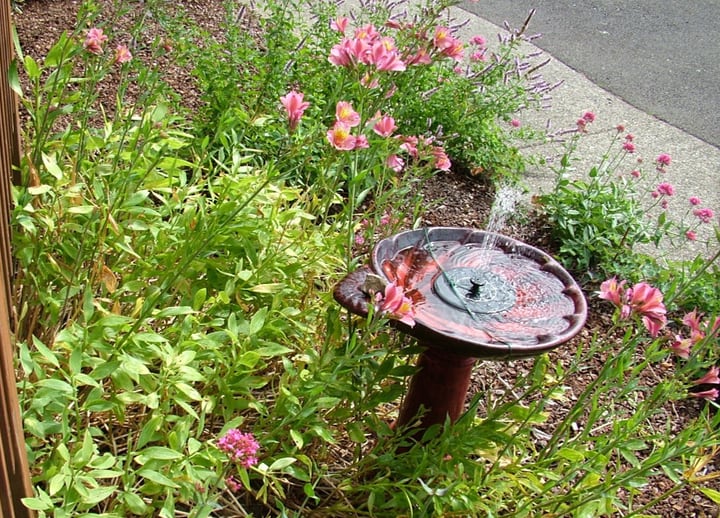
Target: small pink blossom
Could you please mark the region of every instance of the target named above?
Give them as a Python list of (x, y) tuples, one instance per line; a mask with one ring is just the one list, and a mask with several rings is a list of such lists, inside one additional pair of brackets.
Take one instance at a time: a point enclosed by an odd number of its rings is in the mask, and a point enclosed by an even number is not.
[(615, 306), (620, 307), (624, 302), (624, 294), (626, 281), (624, 280), (618, 283), (616, 276), (601, 283), (600, 289), (599, 298), (612, 302)]
[(108, 37), (104, 34), (102, 29), (98, 28), (92, 28), (87, 31), (85, 40), (83, 44), (84, 48), (90, 52), (94, 54), (103, 54), (103, 48), (102, 50), (103, 43), (107, 41)]
[(331, 145), (337, 149), (346, 151), (355, 149), (357, 138), (350, 133), (350, 127), (341, 122), (337, 122), (327, 131), (327, 138)]
[(713, 388), (708, 390), (697, 392), (689, 392), (689, 395), (698, 398), (702, 398), (711, 401), (717, 400), (720, 395), (720, 390), (719, 392), (717, 388)]
[(348, 25), (349, 21), (348, 17), (339, 17), (339, 18), (332, 20), (330, 24), (331, 29), (336, 31), (343, 35), (344, 35)]
[(593, 123), (596, 117), (594, 113), (590, 111), (586, 111), (583, 115), (582, 118), (588, 123)]
[(710, 223), (714, 217), (714, 213), (712, 209), (708, 208), (703, 208), (701, 209), (696, 209), (692, 211), (693, 215), (697, 217), (702, 223)]
[(697, 238), (697, 234), (695, 231), (691, 230), (687, 230), (685, 233), (686, 238), (690, 241), (695, 241)]
[(234, 492), (238, 492), (242, 490), (242, 485), (232, 476), (230, 476), (225, 479), (225, 483), (228, 488), (229, 489)]
[(115, 50), (114, 61), (116, 63), (122, 64), (131, 61), (133, 57), (127, 46), (123, 45), (118, 45)]
[(619, 133), (621, 133), (625, 131), (625, 126), (622, 124), (618, 124), (616, 127), (616, 131)]
[(386, 138), (390, 136), (397, 128), (394, 118), (389, 116), (385, 115), (378, 120), (373, 127), (373, 131), (380, 136)]
[(355, 111), (350, 103), (345, 101), (339, 101), (336, 105), (336, 119), (337, 121), (346, 125), (351, 128), (359, 125), (361, 121), (360, 115)]
[(689, 199), (689, 203), (694, 206), (700, 205), (701, 203), (701, 199), (695, 196), (691, 196)]
[(625, 141), (630, 142), (634, 141), (634, 135), (630, 133), (629, 133), (625, 135)]
[(479, 50), (472, 53), (470, 57), (470, 60), (474, 62), (478, 62), (485, 61), (486, 59), (486, 52), (483, 48), (483, 50)]
[(358, 245), (362, 245), (365, 243), (365, 239), (362, 234), (358, 233), (355, 236), (355, 243)]
[(669, 166), (671, 163), (671, 156), (665, 153), (661, 153), (656, 159), (657, 164), (661, 167), (665, 166)]
[(432, 150), (433, 155), (434, 159), (434, 165), (437, 169), (442, 171), (446, 171), (450, 170), (451, 166), (451, 162), (449, 158), (442, 147), (438, 146), (434, 146)]
[(669, 196), (673, 196), (675, 192), (674, 187), (669, 183), (665, 182), (658, 184), (657, 191), (658, 191), (660, 195)]
[(716, 366), (712, 366), (705, 375), (698, 379), (692, 382), (696, 385), (707, 384), (720, 384), (720, 379), (719, 375), (720, 373), (720, 369)]
[(627, 140), (624, 142), (622, 147), (626, 152), (631, 154), (635, 152), (635, 146), (631, 141)]
[(222, 451), (228, 455), (231, 460), (238, 463), (244, 468), (248, 468), (258, 463), (257, 455), (260, 445), (251, 433), (243, 433), (239, 430), (234, 428), (227, 431), (227, 433), (217, 441), (217, 447)]
[(641, 176), (641, 172), (637, 169), (633, 169), (630, 174), (635, 178), (640, 178)]
[(510, 125), (515, 128), (519, 128), (521, 125), (521, 121), (518, 119), (513, 119), (510, 121)]
[(470, 42), (474, 45), (481, 46), (479, 47), (484, 47), (486, 44), (486, 40), (483, 36), (479, 35), (476, 35), (471, 38)]
[(687, 360), (690, 356), (691, 349), (693, 344), (691, 340), (682, 336), (683, 335), (677, 334), (674, 339), (670, 346), (670, 350), (674, 353), (679, 357)]
[(380, 224), (385, 226), (386, 225), (390, 224), (392, 218), (388, 212), (384, 212), (380, 220)]
[(386, 315), (390, 318), (398, 320), (413, 328), (415, 324), (414, 318), (415, 314), (411, 299), (405, 295), (403, 288), (399, 287), (393, 282), (386, 284), (384, 294), (376, 293), (377, 311), (382, 315)]
[(628, 303), (634, 313), (641, 315), (642, 321), (646, 328), (650, 333), (652, 337), (656, 337), (661, 329), (666, 325), (666, 309), (663, 302), (663, 295), (660, 290), (644, 282), (640, 282), (633, 286), (632, 290), (628, 290)]
[(396, 154), (392, 154), (387, 157), (386, 162), (387, 167), (391, 169), (397, 173), (399, 173), (403, 170), (404, 166), (404, 160)]
[(420, 49), (412, 55), (407, 59), (407, 65), (427, 65), (432, 63), (432, 59), (430, 55), (426, 49)]
[(417, 137), (413, 136), (407, 136), (402, 140), (404, 140), (400, 147), (403, 151), (407, 152), (411, 157), (417, 159), (419, 155), (418, 148), (417, 148), (419, 141)]
[(356, 137), (356, 140), (354, 149), (365, 149), (369, 148), (369, 143), (367, 137), (364, 135), (360, 135)]
[(289, 127), (291, 131), (296, 128), (304, 112), (309, 106), (309, 102), (304, 101), (304, 94), (296, 91), (292, 91), (279, 99), (286, 110), (289, 122)]

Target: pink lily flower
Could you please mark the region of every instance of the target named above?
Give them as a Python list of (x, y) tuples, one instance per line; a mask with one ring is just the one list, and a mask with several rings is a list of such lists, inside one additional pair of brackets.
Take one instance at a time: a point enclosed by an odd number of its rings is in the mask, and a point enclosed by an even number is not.
[(689, 392), (689, 395), (698, 398), (703, 398), (709, 401), (713, 401), (717, 400), (720, 395), (720, 391), (718, 389), (715, 388), (707, 390), (698, 392)]
[(102, 46), (104, 42), (108, 40), (108, 37), (104, 34), (102, 29), (98, 28), (92, 28), (87, 31), (86, 38), (83, 44), (84, 48), (90, 52), (94, 54), (102, 54), (103, 52)]
[(339, 101), (336, 105), (336, 120), (350, 127), (354, 127), (359, 125), (361, 121), (360, 115), (354, 110), (349, 102), (343, 101)]
[(294, 91), (292, 91), (280, 98), (281, 102), (285, 108), (288, 116), (290, 130), (293, 131), (296, 127), (305, 110), (309, 107), (309, 102), (304, 102), (304, 94)]
[(376, 123), (373, 127), (373, 131), (380, 136), (387, 138), (394, 132), (397, 127), (394, 118), (386, 115), (381, 117)]
[(127, 46), (123, 45), (118, 45), (115, 51), (114, 62), (121, 64), (131, 61), (133, 57)]
[(355, 149), (357, 138), (350, 133), (350, 127), (341, 122), (337, 122), (327, 131), (327, 138), (332, 146), (339, 150), (351, 150)]
[(394, 281), (386, 285), (384, 294), (376, 294), (378, 305), (377, 310), (382, 314), (386, 315), (390, 318), (398, 320), (411, 327), (415, 325), (414, 318), (415, 314), (411, 299), (405, 295), (404, 290), (396, 285)]
[(698, 379), (692, 382), (696, 385), (707, 384), (720, 384), (720, 379), (719, 375), (720, 373), (720, 369), (716, 366), (712, 366), (705, 375)]

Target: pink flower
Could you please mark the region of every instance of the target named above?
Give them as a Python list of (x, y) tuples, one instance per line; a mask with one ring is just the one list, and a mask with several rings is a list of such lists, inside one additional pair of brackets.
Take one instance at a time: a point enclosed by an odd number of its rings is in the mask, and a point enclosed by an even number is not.
[(407, 59), (407, 65), (422, 65), (431, 64), (432, 60), (430, 55), (426, 49), (420, 49), (412, 55)]
[(665, 166), (669, 166), (671, 163), (671, 156), (665, 153), (661, 153), (656, 159), (657, 164), (661, 167)]
[(519, 128), (521, 125), (521, 121), (517, 119), (512, 119), (510, 122), (511, 126), (515, 128)]
[(702, 223), (710, 223), (714, 215), (713, 209), (708, 208), (704, 208), (698, 209), (693, 210), (693, 215), (697, 217)]
[(716, 366), (712, 366), (704, 376), (692, 382), (696, 385), (705, 384), (720, 384), (720, 379), (719, 375), (720, 373), (720, 369)]
[(394, 118), (386, 115), (381, 117), (379, 121), (373, 126), (373, 131), (380, 136), (387, 138), (394, 132), (397, 127)]
[(367, 43), (361, 40), (353, 40), (343, 39), (342, 42), (332, 47), (328, 59), (329, 62), (337, 66), (346, 67), (352, 67), (366, 55), (369, 50)]
[(230, 476), (225, 479), (225, 483), (228, 488), (229, 489), (234, 492), (238, 492), (242, 490), (242, 485), (232, 476)]
[(450, 170), (451, 166), (451, 162), (449, 158), (442, 147), (438, 146), (434, 146), (432, 150), (433, 155), (434, 159), (434, 166), (439, 170), (446, 171)]
[(659, 289), (655, 288), (644, 282), (640, 282), (627, 292), (628, 299), (628, 303), (634, 313), (641, 315), (643, 323), (652, 337), (656, 337), (667, 321), (666, 316), (666, 309), (663, 302), (663, 294)]
[(486, 52), (483, 48), (483, 50), (479, 50), (472, 53), (470, 57), (470, 61), (476, 62), (485, 61), (486, 57)]
[(359, 245), (363, 245), (365, 242), (365, 238), (359, 233), (358, 232), (355, 236), (355, 243)]
[(370, 55), (371, 57), (371, 64), (374, 64), (377, 69), (381, 71), (402, 71), (406, 70), (406, 64), (399, 58), (397, 51), (393, 48), (388, 48), (388, 45), (386, 41), (377, 41), (372, 47)]
[(618, 124), (616, 127), (616, 131), (619, 133), (621, 133), (625, 131), (625, 126), (622, 124)]
[(404, 167), (404, 162), (402, 158), (395, 154), (392, 154), (387, 157), (386, 162), (386, 166), (391, 169), (397, 173), (401, 172)]
[(683, 338), (679, 333), (675, 338), (670, 347), (670, 350), (675, 353), (679, 357), (687, 360), (690, 356), (691, 349), (693, 344), (691, 340), (687, 338)]
[(694, 241), (697, 239), (697, 235), (695, 231), (691, 230), (687, 230), (685, 233), (686, 238), (690, 241)]
[(383, 294), (376, 293), (377, 307), (377, 311), (382, 315), (386, 315), (390, 318), (398, 320), (411, 327), (415, 325), (414, 315), (415, 315), (411, 299), (405, 295), (404, 290), (393, 282), (387, 284)]
[(641, 172), (637, 169), (633, 169), (630, 174), (635, 178), (640, 178), (641, 174)]
[(349, 22), (349, 19), (346, 17), (341, 17), (331, 21), (330, 25), (331, 29), (332, 29), (344, 35)]
[(309, 102), (303, 102), (304, 94), (294, 91), (292, 91), (279, 99), (285, 108), (288, 116), (289, 123), (289, 127), (291, 131), (295, 129), (304, 112), (309, 106)]
[(391, 220), (391, 217), (389, 213), (388, 212), (384, 212), (380, 220), (380, 224), (385, 226), (386, 225), (390, 224)]
[(634, 137), (635, 138), (633, 134), (628, 133), (625, 137), (625, 141), (631, 142), (634, 141)]
[(419, 141), (417, 137), (412, 136), (404, 137), (404, 142), (400, 145), (400, 149), (406, 152), (413, 158), (417, 159), (419, 155), (417, 146)]
[(341, 122), (337, 122), (327, 131), (327, 138), (332, 146), (339, 150), (352, 150), (355, 148), (357, 140), (355, 136), (351, 135), (349, 126)]
[(612, 302), (615, 306), (620, 307), (624, 304), (624, 294), (626, 281), (624, 280), (619, 283), (618, 284), (616, 276), (603, 282), (600, 287), (599, 298)]
[(710, 401), (716, 401), (720, 395), (720, 391), (715, 388), (707, 390), (698, 392), (689, 392), (689, 395), (695, 397), (699, 398), (703, 398)]
[(669, 183), (665, 182), (658, 184), (657, 191), (662, 195), (671, 196), (675, 194), (674, 187)]
[(356, 140), (354, 149), (364, 149), (369, 148), (369, 143), (367, 137), (364, 135), (360, 135), (356, 137)]
[(594, 113), (590, 111), (586, 111), (583, 115), (582, 118), (588, 123), (590, 123), (594, 121), (596, 116), (595, 115)]
[(666, 316), (666, 309), (663, 302), (663, 296), (661, 291), (644, 282), (640, 282), (631, 288), (624, 288), (625, 281), (618, 282), (615, 277), (605, 281), (601, 284), (599, 297), (611, 302), (620, 309), (620, 318), (625, 319), (633, 315), (639, 315), (644, 325), (652, 337), (656, 337), (667, 321)]
[(83, 45), (85, 49), (92, 53), (97, 54), (102, 54), (103, 51), (102, 46), (104, 42), (108, 40), (108, 37), (104, 34), (102, 29), (98, 28), (92, 28), (87, 31), (86, 38)]
[(455, 38), (451, 34), (451, 32), (449, 28), (442, 26), (438, 26), (435, 31), (435, 34), (433, 40), (433, 44), (437, 49), (442, 50), (451, 47), (455, 44)]
[(694, 196), (693, 196), (689, 198), (689, 203), (694, 206), (700, 205), (701, 201), (698, 197)]
[(131, 61), (133, 57), (127, 46), (123, 45), (118, 45), (115, 51), (114, 62), (121, 64)]
[(222, 451), (228, 455), (231, 460), (238, 463), (244, 468), (248, 468), (258, 463), (257, 454), (260, 445), (251, 433), (243, 433), (239, 430), (234, 428), (227, 431), (227, 433), (217, 441), (217, 447)]
[(361, 121), (360, 115), (354, 110), (349, 102), (339, 101), (336, 105), (336, 119), (337, 121), (346, 125), (349, 127), (354, 127), (359, 125)]
[(622, 149), (623, 148), (627, 153), (631, 153), (631, 154), (635, 152), (635, 146), (631, 141), (627, 140), (623, 143)]
[(483, 36), (479, 35), (475, 35), (477, 36), (472, 37), (470, 41), (473, 44), (482, 47), (486, 45), (486, 40)]
[(378, 33), (376, 29), (373, 24), (369, 24), (362, 27), (357, 28), (354, 35), (356, 39), (363, 40), (368, 40), (372, 41), (378, 37)]

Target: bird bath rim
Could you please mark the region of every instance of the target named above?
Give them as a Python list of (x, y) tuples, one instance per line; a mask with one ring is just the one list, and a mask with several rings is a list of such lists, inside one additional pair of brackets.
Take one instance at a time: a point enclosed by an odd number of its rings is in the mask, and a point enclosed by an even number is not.
[[(519, 340), (515, 343), (470, 337), (449, 325), (442, 327), (419, 310), (416, 315), (414, 328), (395, 321), (394, 324), (403, 331), (415, 337), (426, 345), (441, 348), (456, 354), (477, 358), (503, 360), (519, 359), (539, 355), (556, 347), (574, 337), (584, 325), (587, 314), (587, 304), (580, 288), (567, 271), (548, 254), (530, 245), (504, 235), (466, 227), (431, 227), (401, 232), (378, 242), (373, 249), (368, 273), (374, 273), (388, 282), (397, 282), (401, 287), (406, 279), (399, 278), (398, 272), (392, 270), (392, 260), (403, 252), (433, 255), (432, 246), (436, 243), (457, 243), (458, 247), (470, 246), (480, 250), (485, 246), (503, 259), (507, 258), (510, 263), (519, 261), (533, 265), (539, 275), (557, 280), (559, 293), (553, 293), (567, 310), (557, 307), (549, 308), (562, 314), (555, 315), (554, 324), (560, 323), (563, 328), (545, 333), (539, 332), (525, 340)], [(439, 266), (440, 282), (436, 276), (432, 284), (433, 297), (441, 299), (449, 308), (448, 297), (438, 293), (444, 283), (445, 273)], [(498, 312), (498, 320), (504, 319), (503, 306), (516, 302), (508, 295), (503, 294), (492, 304), (499, 304), (498, 308), (492, 310)], [(497, 286), (503, 287), (504, 279), (489, 280)], [(462, 268), (456, 268), (458, 276), (463, 277)], [(367, 275), (357, 271), (358, 278)]]

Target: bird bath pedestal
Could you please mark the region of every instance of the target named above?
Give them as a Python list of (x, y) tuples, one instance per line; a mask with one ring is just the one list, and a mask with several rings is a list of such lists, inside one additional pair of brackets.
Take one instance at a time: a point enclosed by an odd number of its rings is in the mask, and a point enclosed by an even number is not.
[(503, 235), (467, 228), (433, 227), (399, 233), (381, 241), (373, 249), (370, 264), (350, 273), (334, 289), (334, 298), (354, 314), (366, 316), (371, 298), (366, 289), (368, 276), (377, 275), (385, 282), (396, 282), (414, 302), (416, 325), (412, 327), (394, 320), (395, 327), (414, 337), (426, 348), (418, 360), (419, 371), (412, 378), (396, 424), (401, 427), (412, 421), (421, 409), (425, 409), (421, 423), (422, 430), (449, 417), (454, 422), (463, 412), (475, 359), (508, 360), (532, 357), (550, 350), (572, 338), (584, 326), (587, 310), (586, 302), (577, 283), (552, 257), (536, 248)]

